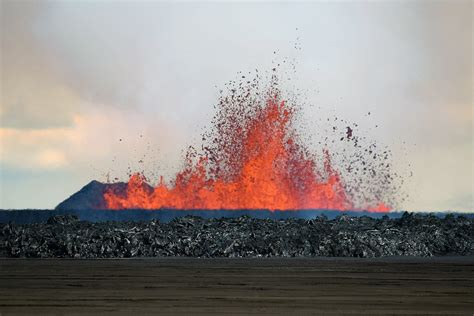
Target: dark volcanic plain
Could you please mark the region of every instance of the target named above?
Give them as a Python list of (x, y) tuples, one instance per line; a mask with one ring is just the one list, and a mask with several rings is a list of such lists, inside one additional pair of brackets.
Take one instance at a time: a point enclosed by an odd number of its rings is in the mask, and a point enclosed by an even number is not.
[(53, 259), (0, 259), (0, 314), (7, 315), (11, 313), (26, 314), (139, 314), (156, 313), (177, 315), (210, 314), (262, 314), (375, 315), (387, 314), (394, 315), (471, 315), (474, 311), (474, 257), (435, 257), (429, 258), (393, 257), (373, 259), (335, 258), (312, 258), (197, 259), (191, 258), (109, 259), (91, 260)]

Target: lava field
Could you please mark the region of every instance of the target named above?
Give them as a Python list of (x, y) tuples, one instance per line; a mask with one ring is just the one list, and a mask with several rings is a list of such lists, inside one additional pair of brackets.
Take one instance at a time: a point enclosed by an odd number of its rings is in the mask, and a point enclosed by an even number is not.
[(366, 216), (352, 217), (343, 214), (332, 220), (322, 216), (310, 220), (296, 219), (275, 220), (267, 219), (257, 219), (246, 216), (235, 218), (207, 219), (189, 216), (178, 218), (168, 223), (161, 223), (157, 221), (135, 222), (109, 222), (95, 223), (80, 220), (74, 215), (58, 216), (51, 217), (46, 223), (18, 225), (9, 223), (0, 225), (0, 257), (53, 258), (101, 258), (146, 257), (286, 257), (356, 257), (415, 256), (474, 255), (474, 219), (461, 216), (447, 215), (443, 218), (427, 215), (405, 213), (401, 218), (391, 219), (386, 216), (377, 220)]

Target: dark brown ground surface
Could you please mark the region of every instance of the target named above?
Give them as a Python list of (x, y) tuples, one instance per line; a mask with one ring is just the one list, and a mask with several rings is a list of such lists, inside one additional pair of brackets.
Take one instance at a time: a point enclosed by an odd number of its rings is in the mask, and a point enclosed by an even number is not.
[(359, 315), (377, 314), (415, 314), (474, 315), (474, 257), (460, 258), (441, 258), (343, 259), (339, 258), (303, 259), (131, 259), (114, 260), (0, 259), (0, 314), (5, 315), (12, 313), (35, 314), (69, 314), (73, 313), (128, 314), (160, 313), (169, 314), (341, 314)]

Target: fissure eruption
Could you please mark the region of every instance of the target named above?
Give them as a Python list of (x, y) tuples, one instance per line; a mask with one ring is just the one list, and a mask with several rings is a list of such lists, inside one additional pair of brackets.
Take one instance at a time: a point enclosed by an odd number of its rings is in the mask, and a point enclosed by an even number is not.
[(386, 212), (391, 208), (382, 201), (371, 201), (361, 206), (354, 202), (346, 184), (340, 173), (331, 163), (331, 154), (327, 148), (321, 151), (323, 163), (319, 168), (315, 161), (315, 155), (311, 154), (301, 142), (294, 126), (294, 116), (297, 108), (282, 98), (275, 75), (266, 93), (258, 93), (258, 80), (242, 82), (234, 89), (230, 89), (230, 95), (220, 97), (212, 127), (202, 138), (203, 143), (201, 152), (190, 149), (187, 153), (184, 167), (169, 185), (162, 180), (154, 187), (148, 185), (144, 176), (138, 173), (132, 175), (128, 182), (126, 191), (123, 195), (110, 190), (103, 195), (108, 209), (128, 209), (132, 208), (151, 209), (169, 208), (182, 209), (252, 209), (287, 210), (318, 209), (348, 210), (361, 209), (378, 212)]

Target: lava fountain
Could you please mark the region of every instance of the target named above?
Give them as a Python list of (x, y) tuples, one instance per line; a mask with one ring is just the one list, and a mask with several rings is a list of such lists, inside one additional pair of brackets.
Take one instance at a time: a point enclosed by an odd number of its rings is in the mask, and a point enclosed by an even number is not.
[[(170, 184), (165, 184), (163, 178), (154, 188), (148, 185), (144, 176), (138, 173), (132, 175), (127, 184), (126, 192), (122, 194), (111, 191), (105, 192), (104, 197), (108, 209), (158, 209), (162, 208), (185, 209), (247, 209), (292, 210), (315, 209), (352, 210), (361, 208), (352, 201), (340, 173), (332, 166), (330, 154), (326, 148), (322, 152), (323, 166), (318, 168), (313, 155), (301, 143), (294, 127), (294, 115), (297, 108), (282, 99), (274, 76), (272, 83), (265, 94), (256, 93), (254, 82), (247, 81), (248, 85), (237, 92), (233, 88), (230, 95), (220, 98), (211, 131), (203, 135), (202, 154), (189, 149), (185, 159), (185, 165)], [(391, 209), (380, 200), (372, 205), (364, 205), (363, 209), (376, 212), (385, 212)]]

